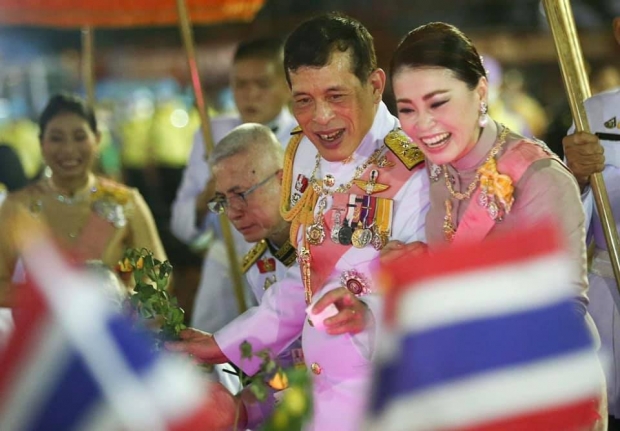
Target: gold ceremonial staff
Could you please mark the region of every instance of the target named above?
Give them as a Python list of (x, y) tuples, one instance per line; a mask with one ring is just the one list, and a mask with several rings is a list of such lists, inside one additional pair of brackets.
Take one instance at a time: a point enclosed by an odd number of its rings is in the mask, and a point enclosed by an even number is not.
[[(197, 64), (191, 25), (186, 5), (185, 0), (177, 0), (177, 8), (179, 16), (181, 31), (185, 48), (197, 107), (201, 122), (201, 129), (205, 146), (205, 156), (208, 157), (211, 153), (214, 147), (211, 130), (211, 123), (206, 108)], [(246, 312), (247, 306), (245, 300), (243, 280), (239, 262), (236, 251), (229, 221), (224, 213), (219, 216), (224, 241), (230, 266), (230, 274), (237, 303), (240, 313)]]
[(95, 82), (94, 59), (94, 32), (93, 28), (89, 26), (84, 26), (81, 31), (82, 55), (81, 74), (85, 89), (87, 103), (94, 111), (95, 103)]
[[(584, 101), (591, 96), (589, 84), (585, 70), (581, 49), (577, 36), (574, 20), (569, 0), (543, 0), (546, 16), (554, 39), (560, 67), (576, 130), (590, 132), (589, 124), (584, 106)], [(618, 235), (602, 174), (598, 173), (591, 176), (590, 182), (604, 234), (617, 286), (620, 291), (620, 263), (618, 241)]]

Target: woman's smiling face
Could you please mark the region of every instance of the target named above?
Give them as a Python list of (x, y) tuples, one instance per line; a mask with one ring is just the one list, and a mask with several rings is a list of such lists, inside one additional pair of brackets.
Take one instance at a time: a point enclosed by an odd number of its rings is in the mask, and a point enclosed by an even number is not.
[(446, 68), (420, 68), (402, 67), (394, 74), (392, 83), (396, 101), (399, 120), (403, 129), (420, 148), (431, 162), (440, 165), (454, 162), (464, 156), (476, 145), (480, 132), (479, 119), (481, 102), (486, 102), (487, 92), (487, 79), (482, 77), (475, 88), (471, 90), (465, 82), (457, 78), (453, 72)]
[(52, 171), (54, 177), (59, 180), (71, 180), (87, 178), (96, 155), (97, 147), (99, 140), (99, 135), (91, 129), (86, 119), (74, 113), (68, 112), (60, 112), (49, 121), (42, 132), (41, 141), (42, 153), (47, 164)]

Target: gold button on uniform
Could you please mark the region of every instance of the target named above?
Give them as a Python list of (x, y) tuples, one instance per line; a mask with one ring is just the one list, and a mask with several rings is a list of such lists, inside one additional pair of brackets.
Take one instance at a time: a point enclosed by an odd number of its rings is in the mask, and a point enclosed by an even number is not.
[(317, 375), (321, 374), (322, 370), (321, 366), (318, 363), (314, 362), (311, 365), (311, 371), (316, 375)]

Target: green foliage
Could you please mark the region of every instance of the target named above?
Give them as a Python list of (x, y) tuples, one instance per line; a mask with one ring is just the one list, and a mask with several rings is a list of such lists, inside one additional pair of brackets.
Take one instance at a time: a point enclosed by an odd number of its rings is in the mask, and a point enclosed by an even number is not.
[(118, 270), (122, 273), (131, 274), (135, 283), (134, 293), (129, 300), (129, 306), (132, 313), (146, 320), (146, 325), (154, 332), (157, 339), (160, 343), (166, 341), (178, 339), (179, 332), (186, 328), (184, 321), (184, 310), (178, 306), (177, 300), (168, 293), (167, 289), (172, 270), (172, 266), (167, 260), (162, 262), (154, 257), (151, 251), (145, 248), (140, 249), (127, 249), (122, 260), (118, 263)]
[(276, 396), (281, 400), (276, 405), (274, 412), (262, 427), (260, 431), (300, 431), (312, 412), (311, 377), (304, 366), (283, 369), (268, 349), (254, 352), (250, 342), (244, 341), (240, 346), (242, 357), (247, 360), (255, 357), (261, 359), (259, 370), (254, 376), (248, 377), (239, 370), (239, 376), (244, 386), (248, 386), (258, 401), (265, 401), (270, 391), (281, 390)]

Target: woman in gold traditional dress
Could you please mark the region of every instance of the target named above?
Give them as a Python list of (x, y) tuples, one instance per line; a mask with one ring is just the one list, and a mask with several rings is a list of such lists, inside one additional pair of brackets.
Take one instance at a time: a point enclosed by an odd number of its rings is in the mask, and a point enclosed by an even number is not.
[(57, 95), (50, 100), (40, 117), (40, 138), (42, 154), (51, 174), (37, 182), (9, 195), (0, 209), (0, 299), (0, 306), (11, 306), (11, 282), (19, 282), (23, 274), (16, 245), (11, 238), (10, 223), (25, 213), (45, 223), (62, 249), (78, 261), (99, 261), (113, 269), (123, 255), (125, 248), (148, 248), (159, 260), (165, 260), (166, 256), (151, 213), (144, 200), (138, 191), (93, 174), (92, 167), (101, 137), (93, 111), (78, 97), (67, 95)]

